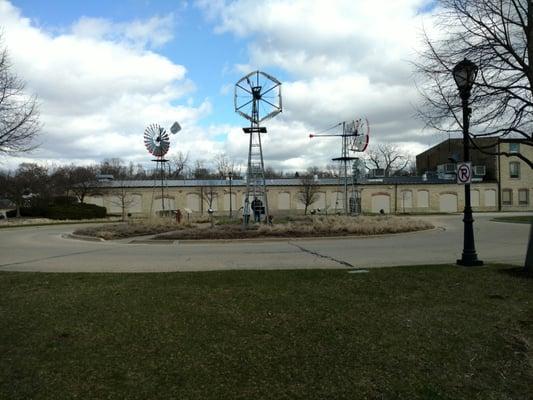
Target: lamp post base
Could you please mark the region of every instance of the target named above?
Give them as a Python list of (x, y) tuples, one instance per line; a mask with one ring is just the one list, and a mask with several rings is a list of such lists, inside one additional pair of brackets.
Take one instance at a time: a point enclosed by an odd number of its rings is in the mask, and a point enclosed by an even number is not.
[(458, 259), (456, 262), (457, 265), (466, 266), (482, 266), (484, 265), (483, 261), (477, 259), (477, 256), (469, 257), (465, 257), (464, 254), (462, 259)]

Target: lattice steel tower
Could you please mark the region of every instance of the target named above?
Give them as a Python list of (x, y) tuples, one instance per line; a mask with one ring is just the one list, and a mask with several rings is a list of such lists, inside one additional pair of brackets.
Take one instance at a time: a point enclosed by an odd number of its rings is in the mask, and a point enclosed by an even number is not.
[(269, 216), (268, 200), (264, 170), (264, 162), (262, 150), (261, 135), (267, 132), (266, 127), (261, 127), (260, 123), (276, 115), (282, 111), (281, 89), (281, 82), (272, 76), (260, 71), (254, 71), (243, 77), (236, 83), (234, 100), (235, 110), (238, 114), (250, 121), (250, 127), (243, 128), (244, 133), (249, 134), (249, 144), (246, 183), (247, 184), (243, 210), (243, 224), (247, 226), (249, 217), (259, 203), (267, 221)]
[[(335, 204), (335, 213), (339, 208), (343, 209), (346, 215), (359, 213), (359, 195), (355, 187), (355, 183), (353, 176), (349, 177), (349, 172), (348, 165), (359, 158), (350, 156), (350, 152), (364, 152), (368, 146), (370, 129), (368, 121), (365, 117), (360, 119), (339, 123), (317, 134), (309, 134), (310, 138), (319, 137), (342, 137), (341, 156), (331, 159), (339, 163), (339, 188), (343, 189), (342, 207), (338, 207), (339, 201), (338, 194)], [(342, 133), (322, 133), (336, 128), (342, 124)]]

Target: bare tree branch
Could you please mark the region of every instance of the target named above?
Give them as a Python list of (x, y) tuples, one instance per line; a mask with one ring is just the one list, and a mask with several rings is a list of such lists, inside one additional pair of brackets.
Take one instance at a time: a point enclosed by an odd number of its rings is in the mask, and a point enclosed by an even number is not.
[(39, 115), (36, 98), (25, 93), (25, 83), (11, 72), (11, 65), (9, 61), (7, 49), (2, 48), (2, 39), (0, 34), (0, 154), (14, 154), (22, 152), (27, 152), (37, 147), (34, 140), (40, 128)]
[(424, 31), (423, 38), (425, 49), (419, 55), (419, 61), (414, 63), (418, 76), (417, 86), (423, 98), (423, 102), (417, 111), (418, 117), (425, 121), (426, 126), (446, 132), (462, 132), (461, 103), (452, 74), (453, 67), (466, 56), (479, 66), (479, 76), (472, 90), (471, 103), (474, 110), (470, 122), (472, 137), (493, 136), (510, 136), (528, 141), (533, 140), (533, 70), (531, 66), (533, 59), (533, 2), (529, 0), (438, 0), (437, 28), (446, 34), (442, 39), (433, 39)]

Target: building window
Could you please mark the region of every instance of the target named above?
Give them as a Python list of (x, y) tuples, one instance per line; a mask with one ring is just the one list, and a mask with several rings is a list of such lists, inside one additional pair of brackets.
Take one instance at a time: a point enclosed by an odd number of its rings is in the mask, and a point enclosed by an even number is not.
[(519, 205), (529, 205), (529, 189), (519, 189), (518, 191), (518, 195)]
[(520, 163), (518, 162), (510, 162), (509, 164), (509, 168), (510, 178), (520, 178)]
[(519, 153), (520, 149), (520, 144), (515, 142), (511, 142), (510, 144), (509, 142), (509, 152), (512, 153)]
[(502, 191), (502, 204), (505, 205), (512, 205), (512, 190), (510, 189), (505, 189), (503, 190)]

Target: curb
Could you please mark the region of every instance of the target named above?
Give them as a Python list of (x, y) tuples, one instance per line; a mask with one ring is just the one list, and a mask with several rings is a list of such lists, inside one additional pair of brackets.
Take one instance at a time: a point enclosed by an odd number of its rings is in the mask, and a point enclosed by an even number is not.
[(173, 244), (178, 242), (177, 240), (163, 239), (159, 240), (151, 239), (134, 239), (126, 243), (131, 244)]
[(102, 238), (74, 234), (72, 233), (70, 234), (62, 234), (61, 237), (65, 239), (72, 239), (85, 241), (100, 242), (105, 242), (106, 240)]
[(227, 239), (176, 239), (172, 240), (168, 239), (146, 239), (139, 241), (132, 240), (128, 243), (138, 243), (151, 244), (154, 242), (163, 242), (166, 244), (209, 244), (244, 243), (273, 242), (307, 241), (318, 240), (367, 239), (383, 237), (389, 237), (402, 234), (402, 235), (424, 233), (435, 231), (445, 231), (445, 227), (438, 226), (433, 228), (424, 230), (413, 231), (373, 235), (353, 235), (331, 236), (320, 236), (298, 237), (269, 237), (257, 238)]
[(113, 242), (123, 241), (127, 244), (146, 244), (151, 245), (156, 244), (163, 244), (168, 245), (177, 244), (218, 244), (241, 243), (281, 242), (300, 241), (333, 240), (366, 239), (403, 235), (425, 233), (435, 231), (446, 231), (445, 227), (439, 226), (434, 227), (434, 228), (423, 230), (374, 235), (353, 235), (331, 236), (288, 237), (272, 237), (254, 238), (232, 239), (151, 239), (147, 238), (143, 239), (137, 239), (133, 238), (127, 242), (127, 238), (112, 240), (106, 240), (102, 238), (72, 234), (63, 234), (62, 238), (89, 241), (114, 243)]

